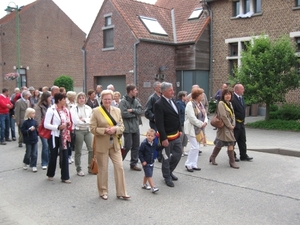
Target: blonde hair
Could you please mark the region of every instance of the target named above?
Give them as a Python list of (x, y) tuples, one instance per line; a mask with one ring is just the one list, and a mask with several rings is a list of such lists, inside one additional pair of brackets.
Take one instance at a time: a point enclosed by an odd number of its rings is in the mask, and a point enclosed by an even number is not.
[(110, 94), (112, 97), (113, 100), (113, 91), (111, 90), (103, 90), (101, 93), (101, 99), (103, 99), (103, 96), (106, 95)]
[(118, 95), (120, 98), (121, 96), (120, 92), (116, 91), (112, 93), (114, 94), (112, 95)]
[(86, 101), (86, 96), (84, 92), (79, 92), (76, 97), (76, 103), (78, 103), (78, 101), (79, 97), (83, 96), (85, 99)]
[(71, 98), (74, 97), (75, 99), (76, 95), (76, 92), (72, 91), (68, 91), (66, 94), (67, 98)]
[(35, 109), (31, 108), (27, 108), (25, 112), (24, 120), (28, 120), (30, 118), (30, 114), (35, 112)]
[(147, 134), (150, 133), (151, 133), (155, 136), (156, 131), (154, 129), (150, 128), (147, 130)]

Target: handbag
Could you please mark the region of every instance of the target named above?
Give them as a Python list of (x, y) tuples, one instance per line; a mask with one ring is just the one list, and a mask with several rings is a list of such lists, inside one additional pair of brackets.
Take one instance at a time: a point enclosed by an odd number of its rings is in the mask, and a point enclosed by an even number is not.
[(203, 141), (204, 137), (204, 134), (202, 130), (197, 134), (196, 135), (196, 139), (198, 143), (199, 141), (199, 143)]
[(217, 114), (215, 114), (212, 119), (210, 123), (211, 123), (212, 126), (220, 129), (220, 128), (224, 127), (224, 124), (222, 120), (218, 118)]
[[(48, 139), (51, 137), (51, 130), (47, 129), (44, 127), (44, 123), (45, 117), (44, 117), (38, 127), (38, 135), (43, 138)], [(52, 116), (51, 123), (52, 123), (53, 118)]]
[(93, 148), (93, 157), (92, 159), (89, 168), (90, 166), (90, 171), (91, 173), (96, 175), (97, 173), (98, 175), (98, 165), (96, 156), (95, 152), (96, 146), (96, 138), (94, 135)]

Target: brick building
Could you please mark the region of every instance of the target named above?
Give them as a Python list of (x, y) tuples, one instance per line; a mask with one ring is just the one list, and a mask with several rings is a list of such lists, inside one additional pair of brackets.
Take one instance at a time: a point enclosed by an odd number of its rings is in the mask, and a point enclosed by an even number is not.
[(172, 82), (176, 90), (190, 90), (192, 84), (197, 83), (201, 85), (207, 93), (209, 90), (209, 73), (210, 69), (209, 50), (209, 23), (210, 19), (206, 11), (202, 9), (202, 4), (197, 0), (184, 1), (180, 0), (158, 0), (155, 5), (140, 2), (132, 0), (104, 0), (103, 4), (93, 25), (83, 48), (85, 53), (87, 85), (87, 89), (95, 88), (96, 84), (101, 84), (105, 88), (108, 84), (112, 83), (121, 94), (125, 94), (125, 90), (126, 84), (131, 83), (136, 84), (139, 91), (139, 98), (144, 106), (148, 97), (153, 92), (152, 83), (156, 80)]
[[(20, 44), (20, 61), (22, 81), (22, 85), (38, 87), (47, 86), (52, 86), (55, 79), (61, 75), (70, 75), (74, 80), (74, 86), (75, 90), (82, 90), (83, 86), (84, 72), (82, 47), (84, 44), (86, 34), (80, 28), (51, 0), (38, 0), (23, 7), (19, 12)], [(0, 71), (1, 75), (16, 71), (17, 63), (17, 48), (16, 33), (16, 13), (12, 12), (0, 19)], [(0, 88), (7, 87), (11, 90), (17, 86), (16, 81), (5, 81), (2, 76), (0, 79)]]
[[(300, 52), (300, 0), (212, 0), (206, 0), (212, 13), (212, 61), (212, 82), (213, 86), (212, 90), (213, 95), (228, 78), (228, 75), (232, 73), (231, 70), (235, 64), (240, 65), (240, 55), (245, 42), (250, 41), (252, 37), (263, 34), (268, 35), (271, 39), (275, 39), (283, 35), (289, 35), (294, 43), (298, 45), (298, 51)], [(298, 89), (287, 94), (287, 101), (300, 104), (300, 90)]]

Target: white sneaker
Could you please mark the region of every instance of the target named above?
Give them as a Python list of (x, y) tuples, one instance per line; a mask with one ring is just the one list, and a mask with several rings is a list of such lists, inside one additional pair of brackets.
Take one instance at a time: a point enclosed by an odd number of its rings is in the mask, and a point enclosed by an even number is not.
[(45, 170), (47, 169), (47, 166), (42, 166), (42, 169)]
[(142, 187), (142, 189), (149, 190), (152, 188), (147, 184), (143, 184)]
[(77, 171), (77, 175), (82, 177), (85, 176), (84, 172), (83, 171), (79, 171), (78, 173)]
[(70, 157), (68, 159), (69, 164), (72, 164), (72, 161)]
[(186, 152), (183, 153), (184, 156), (188, 156), (188, 153)]
[(72, 164), (74, 161), (73, 157), (72, 156), (70, 157), (71, 159)]
[(159, 191), (159, 188), (155, 187), (152, 188), (152, 193), (157, 193), (155, 192)]
[(24, 164), (23, 167), (24, 170), (27, 170), (29, 166), (30, 165)]
[(37, 172), (37, 167), (32, 167), (32, 172)]

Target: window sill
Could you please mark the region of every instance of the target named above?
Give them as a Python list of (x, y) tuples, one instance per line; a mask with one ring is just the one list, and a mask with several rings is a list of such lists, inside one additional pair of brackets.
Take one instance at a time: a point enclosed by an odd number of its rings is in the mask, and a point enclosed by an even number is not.
[(252, 17), (248, 17), (242, 18), (240, 17), (236, 18), (238, 17), (233, 17), (229, 18), (232, 20), (241, 19), (247, 19), (258, 16), (262, 16), (264, 14), (261, 12), (259, 13), (255, 13), (252, 15), (250, 16)]
[(102, 48), (102, 51), (111, 51), (116, 49), (114, 47), (110, 47), (108, 48)]
[(300, 10), (300, 6), (296, 6), (291, 9), (295, 11), (296, 10)]

